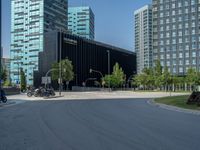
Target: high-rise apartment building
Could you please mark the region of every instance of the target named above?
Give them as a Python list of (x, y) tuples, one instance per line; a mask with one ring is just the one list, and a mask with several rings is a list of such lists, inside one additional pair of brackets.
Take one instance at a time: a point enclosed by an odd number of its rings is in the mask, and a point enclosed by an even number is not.
[(38, 70), (38, 53), (43, 50), (44, 33), (53, 30), (58, 30), (67, 31), (67, 25), (66, 25), (68, 18), (67, 14), (68, 6), (68, 0), (11, 0), (11, 49), (10, 53), (11, 61), (11, 72), (10, 70), (11, 75), (12, 83), (19, 83), (20, 81), (19, 70), (22, 68), (25, 73), (27, 80), (27, 84), (33, 84), (33, 71)]
[(135, 49), (137, 56), (137, 73), (141, 73), (144, 68), (147, 68), (152, 67), (152, 7), (151, 5), (147, 5), (139, 9), (134, 12), (135, 20)]
[(91, 9), (91, 8), (86, 6), (84, 7), (69, 7), (68, 12), (68, 28), (71, 33), (79, 36), (82, 37), (89, 39), (94, 40), (95, 36), (95, 23), (94, 25), (95, 18), (94, 14)]
[(200, 0), (153, 0), (153, 51), (154, 61), (160, 60), (162, 66), (167, 66), (170, 72), (174, 74), (181, 75), (185, 75), (189, 67), (190, 68), (194, 68), (199, 71), (200, 69), (200, 26), (199, 22), (200, 18)]

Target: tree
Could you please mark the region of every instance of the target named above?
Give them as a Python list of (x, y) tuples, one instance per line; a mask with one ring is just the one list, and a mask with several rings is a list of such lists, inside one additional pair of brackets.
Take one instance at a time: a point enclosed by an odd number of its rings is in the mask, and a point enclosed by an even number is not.
[(3, 80), (5, 82), (7, 79), (7, 70), (5, 69), (3, 69), (0, 76), (1, 76), (1, 80)]
[(200, 72), (197, 72), (197, 75), (195, 83), (196, 85), (200, 85)]
[(180, 91), (181, 87), (184, 87), (185, 83), (185, 78), (184, 77), (174, 76), (172, 78), (172, 84), (174, 85), (174, 89), (175, 91), (177, 86)]
[(156, 64), (154, 68), (154, 73), (155, 81), (155, 85), (157, 88), (162, 86), (162, 67), (159, 60), (158, 61), (157, 59)]
[(110, 87), (115, 88), (122, 86), (126, 79), (123, 69), (120, 67), (118, 63), (116, 63), (113, 68), (113, 71), (111, 75), (107, 75), (101, 80), (104, 81), (105, 81), (105, 85), (108, 86), (110, 85)]
[(20, 87), (21, 91), (25, 91), (27, 86), (26, 85), (26, 77), (24, 72), (22, 68), (20, 70)]
[(190, 91), (192, 91), (192, 86), (194, 86), (197, 80), (197, 71), (196, 73), (195, 69), (191, 68), (189, 68), (187, 72), (186, 79), (187, 84), (191, 85), (190, 86)]
[(161, 60), (157, 60), (155, 64), (154, 70), (155, 76), (161, 76), (162, 74), (162, 67), (160, 61)]
[(10, 80), (7, 79), (4, 83), (3, 86), (7, 86), (5, 87), (10, 86), (12, 85), (10, 81)]
[(172, 82), (172, 78), (170, 72), (168, 71), (168, 67), (166, 67), (168, 66), (164, 67), (164, 70), (162, 76), (162, 84), (165, 85), (165, 90), (167, 90), (168, 84), (169, 86)]
[(152, 68), (145, 68), (143, 71), (143, 72), (145, 75), (146, 76), (142, 77), (146, 79), (147, 88), (150, 89), (151, 88), (152, 89), (154, 87), (155, 83), (154, 73)]
[(142, 85), (144, 89), (152, 89), (154, 86), (155, 81), (153, 69), (151, 68), (144, 68), (141, 74), (138, 75), (133, 78), (133, 83), (131, 84), (139, 86)]
[(143, 86), (144, 89), (146, 89), (147, 83), (147, 75), (145, 73), (141, 73), (143, 74), (140, 74), (134, 77), (133, 82), (132, 84), (138, 86)]
[(61, 66), (61, 76), (63, 81), (67, 81), (68, 82), (74, 79), (74, 75), (72, 62), (68, 59), (66, 59), (62, 60), (62, 61), (58, 63), (54, 63), (52, 66), (53, 71), (52, 72), (51, 77), (52, 75), (52, 80), (58, 80), (59, 78), (59, 74), (60, 64)]

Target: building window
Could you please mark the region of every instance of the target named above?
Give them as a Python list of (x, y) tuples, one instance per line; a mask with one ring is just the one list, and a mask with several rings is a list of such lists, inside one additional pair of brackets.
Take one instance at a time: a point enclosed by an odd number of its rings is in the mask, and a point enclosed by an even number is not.
[(183, 67), (179, 67), (179, 73), (183, 73)]

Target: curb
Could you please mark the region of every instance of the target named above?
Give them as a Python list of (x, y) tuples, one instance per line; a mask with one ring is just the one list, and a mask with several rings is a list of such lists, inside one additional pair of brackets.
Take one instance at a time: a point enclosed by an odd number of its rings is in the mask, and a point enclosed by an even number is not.
[(181, 108), (174, 106), (167, 105), (165, 104), (157, 103), (153, 100), (155, 99), (150, 99), (152, 100), (148, 100), (147, 103), (151, 105), (152, 105), (165, 109), (178, 112), (185, 113), (189, 114), (196, 115), (200, 116), (200, 111), (196, 110), (193, 110)]

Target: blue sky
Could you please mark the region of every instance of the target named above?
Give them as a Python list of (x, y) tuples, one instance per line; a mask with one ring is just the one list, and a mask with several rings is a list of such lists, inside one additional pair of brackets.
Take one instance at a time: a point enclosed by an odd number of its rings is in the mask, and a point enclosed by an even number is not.
[[(69, 0), (69, 6), (91, 6), (92, 9), (95, 15), (95, 26), (96, 40), (130, 50), (134, 50), (134, 18), (133, 11), (147, 4), (151, 4), (151, 0)], [(10, 34), (10, 0), (2, 0), (3, 6), (2, 10), (3, 14), (2, 22), (3, 26), (2, 38), (4, 50), (4, 56), (8, 57), (9, 56)]]

